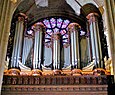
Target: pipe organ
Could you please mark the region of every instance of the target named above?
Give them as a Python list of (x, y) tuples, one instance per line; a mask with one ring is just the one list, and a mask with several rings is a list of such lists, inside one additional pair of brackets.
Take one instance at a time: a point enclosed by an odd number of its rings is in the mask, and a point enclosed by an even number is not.
[(19, 60), (21, 60), (21, 54), (22, 40), (24, 28), (24, 22), (25, 18), (23, 16), (19, 16), (18, 19), (18, 21), (16, 21), (16, 25), (15, 34), (14, 40), (13, 49), (11, 61), (11, 66), (9, 67), (14, 68), (19, 68)]
[[(32, 66), (31, 70), (40, 70), (40, 72), (43, 70), (44, 62), (47, 63), (44, 57), (51, 57), (48, 62), (51, 62), (49, 67), (50, 67), (50, 70), (63, 70), (64, 68), (66, 69), (63, 64), (70, 63), (69, 68), (71, 70), (81, 70), (83, 65), (82, 66), (83, 62), (82, 55), (84, 58), (88, 57), (86, 62), (84, 63), (90, 64), (88, 63), (93, 62), (94, 68), (104, 68), (104, 65), (102, 55), (100, 40), (98, 22), (98, 14), (94, 13), (90, 13), (87, 17), (88, 20), (87, 25), (87, 31), (84, 37), (85, 37), (85, 46), (82, 45), (83, 39), (81, 42), (82, 36), (81, 38), (80, 31), (81, 28), (80, 24), (71, 22), (71, 24), (69, 20), (62, 20), (58, 19), (58, 26), (54, 25), (55, 23), (56, 25), (56, 21), (53, 17), (52, 21), (51, 19), (52, 23), (49, 23), (47, 19), (45, 22), (45, 24), (41, 23), (37, 23), (32, 26), (32, 31), (29, 32), (32, 32), (33, 30), (33, 35), (32, 37), (24, 36), (24, 38), (23, 39), (24, 22), (24, 18), (20, 16), (16, 24), (16, 31), (15, 35), (14, 46), (12, 55), (10, 68), (18, 68), (19, 66), (18, 61), (22, 62), (23, 65), (27, 65), (25, 63), (29, 64), (28, 63), (28, 58), (30, 61), (30, 57), (31, 59), (30, 63)], [(51, 48), (51, 52), (49, 56), (45, 50), (49, 50), (44, 48)], [(52, 28), (49, 24), (53, 24), (53, 32), (49, 29)], [(49, 47), (45, 47), (45, 44), (47, 40), (47, 45), (50, 43), (50, 46)], [(62, 26), (64, 28), (61, 30), (57, 28)], [(69, 56), (70, 60), (69, 60), (63, 56)], [(46, 25), (48, 24), (48, 29), (46, 29)], [(47, 35), (47, 39), (46, 41), (45, 38)], [(22, 40), (23, 42), (23, 47), (22, 45)], [(69, 53), (64, 53), (67, 51)], [(69, 61), (68, 62), (66, 61), (65, 60), (65, 59)], [(60, 25), (63, 24), (64, 22), (64, 25)], [(47, 54), (47, 56), (45, 55), (44, 54)], [(68, 25), (65, 24), (68, 23)], [(23, 48), (21, 49), (22, 46)], [(69, 55), (64, 55), (67, 54)], [(69, 52), (68, 50), (69, 48)]]

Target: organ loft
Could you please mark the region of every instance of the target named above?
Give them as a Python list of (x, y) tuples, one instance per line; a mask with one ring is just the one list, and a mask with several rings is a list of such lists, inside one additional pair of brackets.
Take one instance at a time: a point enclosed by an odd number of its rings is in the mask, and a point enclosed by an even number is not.
[[(107, 1), (97, 0), (54, 0), (22, 0), (24, 1), (18, 0), (5, 0), (7, 1), (2, 0), (3, 8), (7, 9), (6, 13), (1, 9), (3, 15), (0, 16), (0, 22), (4, 22), (4, 27), (0, 29), (0, 31), (4, 31), (9, 32), (5, 35), (7, 35), (7, 44), (1, 45), (5, 47), (6, 49), (1, 48), (0, 59), (4, 64), (2, 69), (1, 69), (3, 77), (1, 79), (1, 94), (4, 95), (17, 95), (15, 94), (22, 95), (60, 95), (62, 94), (67, 95), (90, 95), (88, 94), (95, 95), (93, 94), (100, 95), (106, 95), (111, 94), (113, 90), (114, 80), (114, 50), (112, 42), (113, 40), (110, 39), (110, 35), (109, 32), (111, 28), (111, 34), (114, 29), (111, 18), (110, 21), (111, 26), (107, 23), (109, 23), (108, 17), (109, 18), (107, 9), (109, 4), (114, 1), (110, 0), (111, 2)], [(0, 44), (3, 43), (2, 39), (4, 38), (1, 36), (6, 34), (4, 33), (0, 35)], [(6, 14), (8, 20), (4, 21), (2, 16)], [(2, 51), (6, 52), (2, 58)], [(4, 28), (6, 24), (8, 24), (6, 28)], [(11, 16), (8, 19), (8, 14)], [(8, 7), (10, 9), (8, 13)], [(111, 13), (112, 16), (112, 10)]]

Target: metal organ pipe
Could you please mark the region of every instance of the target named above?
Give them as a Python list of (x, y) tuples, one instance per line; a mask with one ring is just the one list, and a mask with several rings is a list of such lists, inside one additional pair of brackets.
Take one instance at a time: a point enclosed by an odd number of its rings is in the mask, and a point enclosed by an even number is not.
[(24, 22), (25, 18), (23, 16), (19, 16), (18, 19), (18, 21), (16, 23), (16, 27), (14, 40), (13, 49), (11, 61), (11, 66), (9, 67), (14, 68), (19, 68), (19, 63), (18, 63), (21, 59), (20, 60), (21, 56), (20, 58), (22, 45), (22, 41), (24, 26)]
[(24, 37), (23, 49), (22, 56), (22, 64), (25, 64), (29, 55), (29, 54), (31, 51), (33, 43), (32, 39), (33, 41), (33, 39), (28, 37)]
[(72, 69), (76, 68), (78, 69), (82, 68), (80, 66), (80, 51), (79, 40), (79, 36), (78, 29), (80, 28), (79, 24), (75, 23), (72, 23), (68, 26), (69, 28), (70, 41), (70, 45), (71, 57), (71, 61)]
[(44, 34), (45, 30), (44, 32), (45, 27), (41, 24), (36, 24), (38, 25), (35, 25), (34, 29), (35, 33), (34, 44), (34, 49), (33, 62), (33, 69), (41, 69), (41, 66), (43, 54), (42, 51), (43, 53), (43, 46), (44, 38)]
[(104, 68), (104, 64), (102, 60), (102, 55), (101, 46), (99, 32), (98, 23), (98, 19), (99, 15), (96, 13), (92, 13), (88, 14), (87, 18), (89, 22), (89, 24), (90, 30), (89, 28), (90, 31), (91, 39), (92, 53), (93, 59), (95, 63), (94, 64), (96, 68)]
[(53, 34), (52, 37), (52, 50), (53, 54), (52, 57), (53, 55), (52, 59), (53, 63), (53, 68), (54, 70), (59, 69), (57, 70), (61, 69), (61, 49), (62, 47), (61, 46), (62, 42), (61, 44), (62, 39), (61, 38), (61, 34), (59, 33), (55, 34)]

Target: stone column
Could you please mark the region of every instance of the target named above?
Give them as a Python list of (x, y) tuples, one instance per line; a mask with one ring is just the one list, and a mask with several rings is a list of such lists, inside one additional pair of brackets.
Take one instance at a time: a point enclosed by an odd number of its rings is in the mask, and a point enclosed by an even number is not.
[(12, 54), (11, 63), (9, 67), (12, 69), (19, 69), (19, 61), (21, 61), (21, 57), (22, 45), (23, 36), (24, 26), (25, 17), (21, 15), (20, 16), (19, 14), (18, 19), (16, 22), (15, 36), (14, 39), (13, 50)]
[(106, 25), (107, 23), (107, 28), (106, 26), (107, 29), (109, 41), (110, 47), (110, 52), (111, 56), (110, 56), (112, 61), (112, 65), (111, 63), (112, 67), (111, 70), (111, 74), (114, 75), (114, 82), (115, 80), (115, 7), (114, 9), (115, 5), (115, 0), (104, 0), (105, 15), (105, 18), (107, 22)]
[(71, 60), (72, 69), (81, 69), (80, 58), (80, 47), (79, 43), (80, 45), (79, 40), (79, 32), (78, 31), (80, 28), (79, 24), (75, 23), (73, 23), (68, 26), (69, 30), (70, 42), (70, 54), (71, 52), (70, 56)]
[(88, 14), (87, 18), (89, 22), (89, 28), (91, 40), (92, 53), (92, 57), (94, 61), (94, 64), (96, 68), (104, 68), (103, 64), (104, 66), (104, 64), (102, 60), (102, 54), (101, 47), (100, 38), (98, 24), (98, 19), (99, 15), (96, 13), (91, 13), (89, 14)]
[[(33, 61), (33, 71), (39, 70), (38, 71), (42, 69), (41, 66), (41, 65), (43, 62), (42, 58), (43, 60), (43, 52), (44, 48), (43, 50), (44, 46), (43, 43), (44, 45), (44, 39), (45, 29), (44, 25), (40, 24), (36, 24), (33, 29), (34, 29), (35, 34), (34, 32), (35, 35), (34, 40), (34, 48)], [(38, 74), (39, 74), (39, 73), (38, 72)]]
[(3, 78), (4, 70), (5, 60), (7, 49), (8, 40), (10, 29), (12, 17), (13, 13), (15, 8), (17, 7), (18, 3), (14, 4), (9, 0), (0, 0), (0, 95), (1, 93), (1, 87)]

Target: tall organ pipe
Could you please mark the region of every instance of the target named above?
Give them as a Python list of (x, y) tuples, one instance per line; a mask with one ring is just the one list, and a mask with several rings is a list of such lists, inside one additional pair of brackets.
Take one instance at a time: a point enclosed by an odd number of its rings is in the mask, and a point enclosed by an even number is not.
[(80, 59), (80, 52), (79, 39), (79, 34), (78, 29), (80, 28), (79, 24), (75, 23), (72, 23), (68, 26), (69, 28), (70, 42), (70, 48), (71, 54), (70, 58), (71, 56), (71, 61), (72, 69), (76, 69), (74, 68), (79, 69), (81, 68)]
[(101, 44), (100, 39), (99, 31), (98, 24), (98, 18), (100, 16), (96, 13), (91, 13), (89, 14), (88, 14), (87, 18), (88, 20), (90, 29), (88, 30), (90, 30), (91, 42), (92, 51), (92, 55), (94, 62), (95, 67), (98, 68), (104, 68), (104, 64), (102, 58)]
[(62, 43), (61, 34), (60, 33), (56, 33), (52, 35), (52, 48), (53, 56), (52, 54), (53, 58), (52, 56), (53, 68), (54, 70), (58, 69), (59, 71), (61, 68), (61, 57)]
[(42, 69), (41, 66), (41, 64), (43, 63), (43, 59), (42, 61), (43, 57), (43, 53), (44, 45), (43, 46), (44, 40), (44, 34), (45, 30), (44, 32), (45, 27), (41, 24), (38, 24), (34, 26), (35, 35), (34, 42), (34, 48), (33, 61), (33, 69)]
[(23, 16), (19, 16), (18, 19), (18, 21), (16, 23), (15, 35), (14, 40), (13, 49), (11, 61), (11, 65), (10, 68), (19, 68), (19, 61), (21, 61), (21, 54), (22, 42), (24, 27), (24, 22), (25, 18)]

